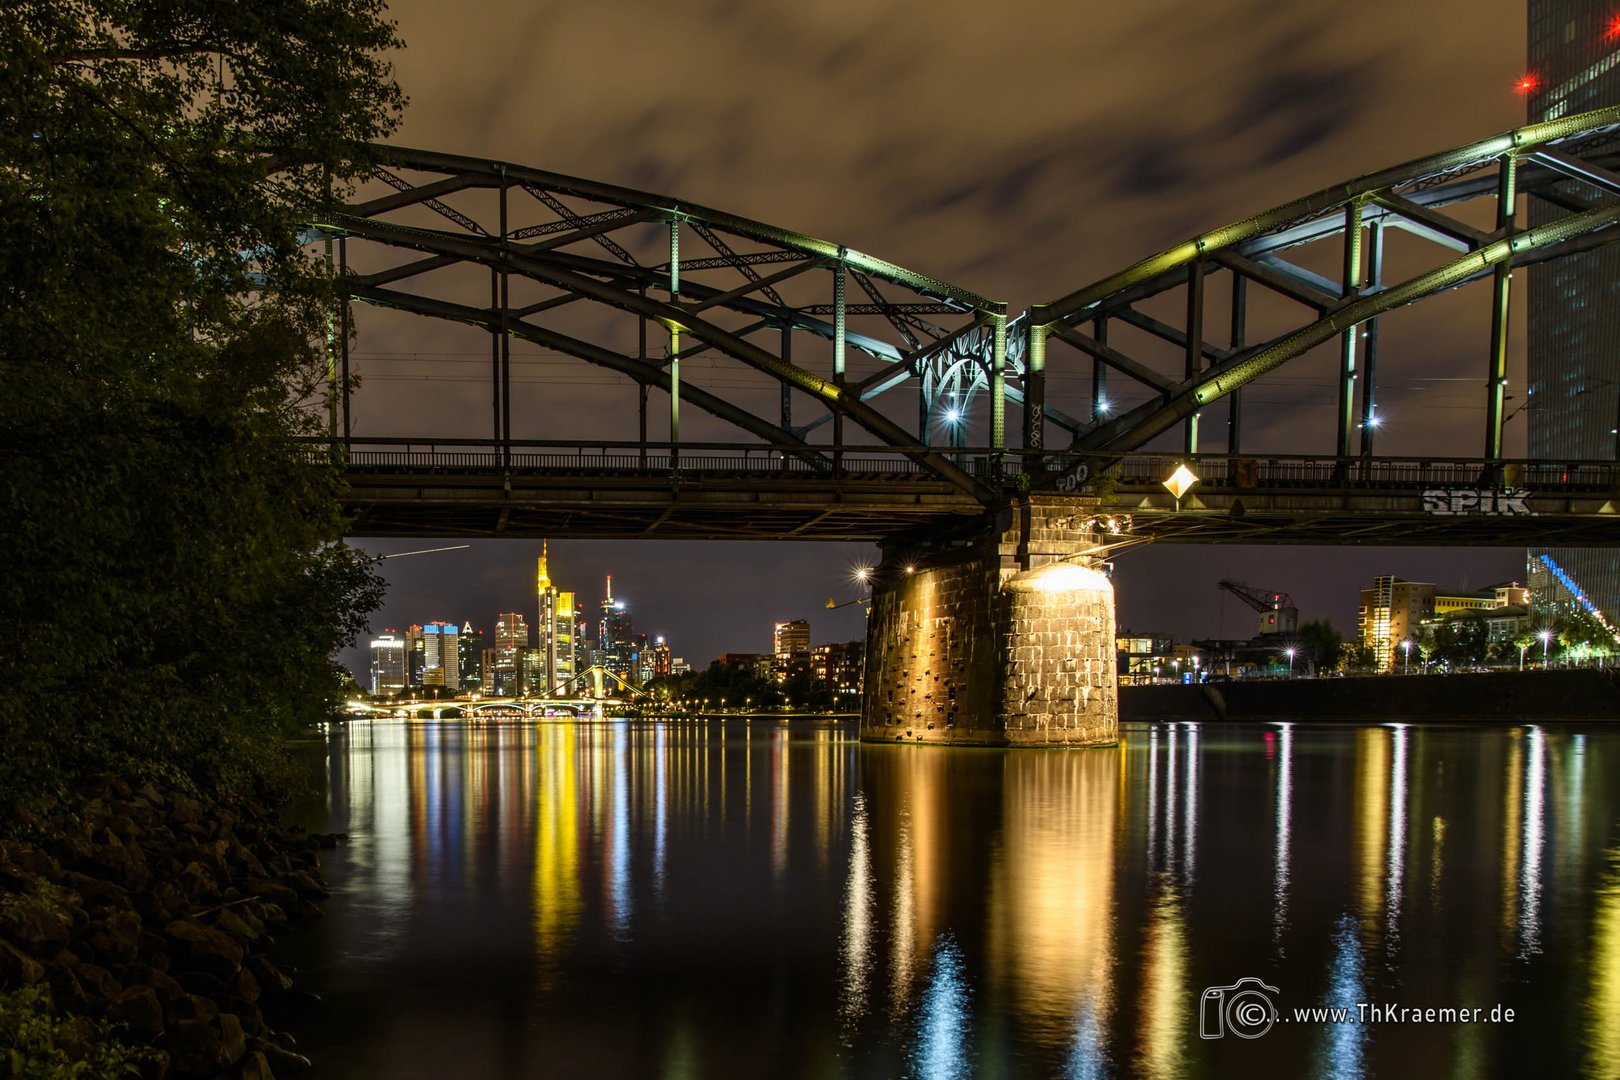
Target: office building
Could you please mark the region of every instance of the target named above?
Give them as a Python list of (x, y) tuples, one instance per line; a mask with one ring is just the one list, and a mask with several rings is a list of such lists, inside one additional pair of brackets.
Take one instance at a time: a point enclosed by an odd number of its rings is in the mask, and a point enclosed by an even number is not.
[(423, 687), (439, 687), (454, 693), (459, 689), (459, 666), (458, 625), (434, 620), (423, 627), (424, 650), (422, 683)]
[[(1620, 246), (1607, 245), (1527, 267), (1527, 372), (1529, 407), (1525, 409), (1529, 457), (1544, 459), (1614, 459), (1620, 451), (1617, 415), (1620, 411)], [(1529, 122), (1539, 122), (1620, 103), (1620, 40), (1615, 36), (1617, 8), (1607, 0), (1528, 0)], [(1579, 606), (1613, 620), (1620, 611), (1620, 554), (1611, 548), (1532, 548), (1528, 569), (1534, 613), (1553, 619)], [(1529, 197), (1521, 206), (1521, 225), (1542, 225), (1551, 215), (1543, 201)], [(1590, 201), (1601, 194), (1570, 181), (1562, 187), (1573, 197)]]
[(784, 682), (795, 664), (807, 663), (810, 659), (810, 625), (804, 618), (775, 623), (773, 631), (774, 655), (773, 671), (778, 682)]
[(600, 665), (630, 682), (641, 682), (639, 667), (640, 658), (629, 612), (624, 601), (614, 598), (612, 592), (612, 578), (609, 574), (606, 579), (606, 593), (601, 605), (599, 632)]
[(381, 637), (371, 641), (370, 689), (374, 695), (392, 695), (404, 691), (408, 686), (406, 659), (406, 642), (389, 630)]
[(483, 631), (473, 629), (469, 621), (460, 628), (457, 639), (459, 678), (459, 688), (465, 691), (482, 690), (484, 681), (484, 655), (486, 651)]
[(543, 541), (537, 568), (538, 619), (536, 625), (536, 645), (542, 656), (536, 684), (537, 692), (554, 693), (572, 681), (578, 669), (576, 648), (577, 614), (575, 593), (558, 590), (549, 574), (547, 541)]
[(529, 643), (527, 622), (521, 613), (511, 612), (498, 615), (495, 632), (490, 684), (490, 692), (499, 695), (514, 695), (522, 692), (522, 650), (526, 649)]
[(858, 697), (861, 691), (864, 665), (865, 645), (864, 639), (841, 643), (829, 643), (814, 647), (810, 653), (811, 668), (816, 680), (833, 692), (841, 702), (848, 702)]

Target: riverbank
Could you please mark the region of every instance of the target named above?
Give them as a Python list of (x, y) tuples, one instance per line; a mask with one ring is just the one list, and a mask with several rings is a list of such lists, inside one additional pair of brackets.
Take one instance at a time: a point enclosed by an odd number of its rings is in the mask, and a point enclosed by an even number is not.
[(277, 935), (296, 921), (321, 914), (315, 902), (326, 895), (314, 852), (338, 840), (280, 828), (271, 810), (251, 802), (209, 807), (179, 792), (131, 786), (111, 776), (94, 782), (81, 814), (18, 812), (21, 839), (0, 841), (0, 989), (16, 1011), (35, 1009), (39, 1022), (5, 1032), (9, 1041), (24, 1041), (23, 1076), (57, 1061), (106, 1061), (108, 1035), (130, 1051), (122, 1056), (143, 1076), (256, 1080), (307, 1070), (311, 1064), (294, 1050), (296, 1040), (266, 1023), (265, 1009), (276, 997), (293, 992), (292, 981), (267, 955)]
[(1388, 676), (1213, 682), (1200, 685), (1164, 685), (1120, 688), (1119, 705), (1121, 722), (1197, 721), (1201, 720), (1367, 722), (1368, 717), (1413, 721), (1620, 721), (1620, 685), (1611, 672), (1584, 669), (1444, 675)]

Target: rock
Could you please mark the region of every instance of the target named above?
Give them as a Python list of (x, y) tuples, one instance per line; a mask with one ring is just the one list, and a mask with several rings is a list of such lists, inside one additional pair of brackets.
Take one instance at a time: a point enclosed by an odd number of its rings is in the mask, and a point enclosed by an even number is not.
[(44, 978), (45, 969), (38, 961), (4, 941), (0, 939), (0, 988), (12, 989), (27, 985), (32, 985)]
[(295, 1072), (309, 1072), (313, 1067), (309, 1059), (300, 1054), (269, 1043), (265, 1048), (265, 1054), (272, 1066), (279, 1070)]
[(235, 1014), (227, 1012), (219, 1015), (219, 1025), (221, 1032), (221, 1053), (223, 1064), (230, 1065), (240, 1060), (246, 1052), (246, 1036), (239, 1017)]
[(177, 884), (182, 893), (197, 901), (208, 904), (216, 903), (220, 898), (220, 889), (211, 875), (196, 861), (192, 861), (181, 872), (177, 880)]
[(235, 982), (235, 987), (238, 997), (248, 1002), (257, 1002), (261, 994), (261, 986), (249, 966), (244, 965), (242, 969), (238, 971)]
[(171, 1025), (158, 1041), (157, 1045), (168, 1054), (176, 1073), (191, 1076), (213, 1076), (223, 1063), (221, 1032), (214, 1024), (205, 1020), (187, 1020)]
[(243, 948), (227, 934), (191, 919), (173, 921), (165, 927), (165, 935), (185, 951), (185, 957), (193, 967), (224, 978), (232, 978), (243, 960)]
[(67, 910), (42, 903), (19, 903), (12, 907), (3, 928), (11, 939), (32, 953), (46, 952), (67, 944), (73, 919)]
[(148, 930), (143, 929), (138, 940), (140, 957), (147, 960), (155, 966), (166, 969), (170, 966), (170, 961), (167, 955), (167, 942), (163, 937)]
[(233, 992), (231, 986), (214, 975), (200, 971), (193, 970), (177, 972), (176, 980), (187, 992), (218, 1001), (230, 996)]
[(194, 1021), (211, 1021), (219, 1015), (219, 1008), (212, 999), (194, 994), (182, 994), (168, 1002), (164, 1009), (164, 1014), (168, 1024), (173, 1025)]
[(216, 928), (239, 940), (256, 941), (262, 935), (256, 931), (232, 908), (224, 908), (218, 914), (216, 921)]
[(202, 816), (202, 811), (199, 804), (185, 795), (175, 792), (171, 797), (168, 817), (171, 822), (182, 825), (195, 824), (200, 823)]
[(296, 904), (299, 895), (294, 888), (267, 878), (250, 878), (243, 884), (248, 893), (257, 895), (260, 899), (285, 908)]
[(140, 954), (141, 917), (132, 910), (113, 911), (113, 912), (92, 924), (88, 939), (103, 958), (120, 962), (132, 961)]
[(222, 1012), (234, 1015), (238, 1020), (242, 1029), (247, 1032), (256, 1034), (263, 1029), (263, 1012), (256, 1003), (234, 996), (227, 996), (219, 1001)]
[(144, 1041), (149, 1041), (161, 1034), (165, 1027), (165, 1011), (154, 990), (147, 986), (137, 985), (126, 988), (110, 1005), (107, 1015), (110, 1020), (127, 1026), (131, 1034)]
[(274, 1075), (268, 1060), (262, 1051), (255, 1050), (248, 1054), (242, 1064), (238, 1080), (274, 1080)]
[(45, 976), (51, 989), (53, 1001), (58, 1009), (67, 1013), (87, 1013), (100, 1011), (71, 971), (65, 967), (55, 966), (46, 969)]
[(272, 993), (284, 993), (292, 989), (293, 984), (291, 979), (285, 974), (268, 958), (256, 955), (249, 958), (243, 970), (251, 969), (262, 991)]
[(130, 906), (129, 892), (115, 882), (74, 871), (65, 871), (62, 875), (61, 884), (78, 893), (86, 904), (92, 908), (124, 909)]
[(124, 988), (119, 982), (107, 969), (92, 963), (81, 963), (73, 973), (88, 996), (107, 1002), (115, 1000), (120, 996)]

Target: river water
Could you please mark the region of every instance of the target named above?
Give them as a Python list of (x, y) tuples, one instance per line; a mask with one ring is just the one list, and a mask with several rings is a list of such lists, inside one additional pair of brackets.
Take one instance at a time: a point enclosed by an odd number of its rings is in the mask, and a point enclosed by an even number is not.
[(688, 722), (372, 722), (332, 728), (307, 756), (322, 797), (298, 810), (305, 825), (350, 836), (323, 864), (335, 892), (323, 918), (288, 943), (303, 986), (325, 999), (289, 1019), (320, 1075), (346, 1078), (697, 1077), (1422, 1077), (1620, 1075), (1620, 787), (1620, 729), (1570, 725), (1127, 725), (1118, 750), (1012, 751), (859, 744), (848, 725), (733, 718)]

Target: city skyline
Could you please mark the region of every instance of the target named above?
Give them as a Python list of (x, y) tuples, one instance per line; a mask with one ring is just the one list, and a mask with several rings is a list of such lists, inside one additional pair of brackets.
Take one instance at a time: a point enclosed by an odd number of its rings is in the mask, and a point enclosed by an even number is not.
[[(594, 639), (608, 599), (628, 609), (650, 644), (666, 641), (672, 656), (699, 670), (724, 653), (774, 653), (774, 629), (779, 623), (808, 620), (814, 645), (865, 639), (864, 606), (855, 603), (833, 612), (825, 608), (827, 598), (842, 602), (866, 595), (853, 570), (870, 562), (852, 562), (818, 601), (804, 601), (799, 609), (777, 613), (755, 624), (732, 625), (715, 618), (699, 602), (709, 586), (676, 577), (665, 577), (648, 594), (628, 593), (615, 584), (611, 563), (581, 549), (603, 546), (596, 542), (570, 541), (554, 542), (499, 541), (463, 551), (449, 550), (421, 558), (382, 560), (378, 568), (393, 583), (397, 575), (405, 578), (405, 591), (391, 587), (383, 606), (369, 619), (367, 636), (341, 654), (340, 661), (368, 691), (372, 641), (392, 632), (403, 640), (410, 627), (448, 621), (492, 635), (502, 612), (523, 614), (528, 646), (543, 651), (539, 612), (547, 591), (575, 596), (577, 617), (592, 627), (587, 636)], [(526, 575), (510, 571), (526, 584), (519, 585), (487, 561), (472, 576), (472, 585), (466, 594), (458, 594), (466, 570), (452, 574), (428, 563), (429, 558), (479, 557), (479, 550), (499, 552), (495, 565), (510, 569), (516, 556), (528, 570)], [(602, 597), (592, 597), (588, 589), (561, 589), (584, 576), (559, 565), (558, 548), (578, 552), (579, 565), (590, 566), (593, 579), (601, 582)], [(645, 595), (657, 616), (642, 616), (639, 595)], [(515, 597), (526, 591), (529, 595), (523, 605), (497, 599), (503, 595)], [(424, 606), (405, 598), (425, 592), (434, 598)]]

